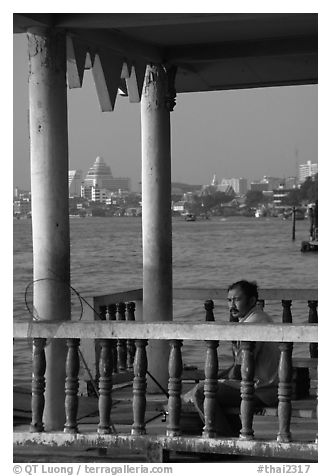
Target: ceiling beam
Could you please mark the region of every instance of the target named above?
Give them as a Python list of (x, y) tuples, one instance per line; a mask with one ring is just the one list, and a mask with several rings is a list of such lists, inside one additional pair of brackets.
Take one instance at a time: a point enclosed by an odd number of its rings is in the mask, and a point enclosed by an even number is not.
[(114, 29), (118, 28), (125, 29), (173, 25), (171, 26), (219, 23), (221, 29), (223, 24), (229, 23), (240, 24), (245, 28), (245, 23), (253, 21), (261, 23), (268, 21), (275, 21), (310, 22), (315, 21), (315, 27), (317, 30), (317, 14), (307, 13), (194, 13), (39, 13), (18, 13), (14, 15), (14, 33), (23, 32), (32, 26), (51, 26), (60, 28), (97, 29)]
[(100, 47), (107, 48), (117, 54), (120, 54), (130, 59), (134, 58), (143, 59), (147, 62), (161, 63), (163, 58), (163, 50), (142, 42), (131, 39), (119, 33), (115, 32), (98, 31), (74, 29), (69, 31), (71, 35), (79, 39), (86, 44), (97, 50)]
[(21, 33), (26, 32), (28, 28), (35, 27), (51, 27), (54, 25), (54, 21), (53, 14), (47, 14), (21, 13), (23, 14), (13, 13), (13, 33)]
[(178, 46), (166, 48), (164, 54), (164, 58), (166, 62), (175, 64), (183, 62), (188, 63), (193, 62), (208, 62), (222, 59), (273, 56), (283, 56), (310, 55), (318, 53), (318, 42), (316, 37), (304, 37), (302, 38), (290, 38), (270, 39), (255, 41), (236, 42), (213, 44), (203, 44), (184, 46)]
[[(55, 14), (56, 20), (56, 26), (68, 28), (89, 28), (93, 29), (114, 28), (129, 28), (189, 24), (236, 21), (246, 21), (254, 19), (261, 20), (265, 20), (293, 16), (298, 14), (278, 14), (252, 13), (238, 14), (230, 13), (226, 14), (210, 13), (96, 13), (92, 14), (84, 13), (73, 13), (71, 14)], [(302, 16), (306, 14), (299, 14)]]

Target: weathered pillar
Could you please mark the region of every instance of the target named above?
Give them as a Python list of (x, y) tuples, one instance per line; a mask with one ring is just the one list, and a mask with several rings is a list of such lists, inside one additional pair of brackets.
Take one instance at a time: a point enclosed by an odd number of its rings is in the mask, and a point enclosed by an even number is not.
[[(41, 28), (32, 28), (28, 32), (29, 70), (29, 116), (30, 138), (33, 246), (34, 314), (36, 319), (52, 321), (70, 319), (70, 257), (68, 195), (68, 139), (67, 116), (66, 71), (66, 48), (65, 35), (54, 30)], [(54, 340), (46, 346), (46, 383), (44, 421), (46, 429), (51, 430), (63, 429), (65, 418), (64, 406), (65, 392), (65, 373), (66, 345), (65, 341)]]
[[(172, 320), (172, 235), (171, 210), (171, 162), (170, 139), (170, 116), (171, 104), (168, 93), (168, 76), (165, 70), (159, 65), (147, 65), (145, 81), (142, 93), (141, 106), (142, 152), (142, 222), (143, 244), (143, 320), (149, 322)], [(167, 342), (150, 340), (148, 348), (148, 371), (156, 378), (163, 388), (167, 389), (169, 346)], [(160, 388), (149, 379), (148, 384), (148, 392), (160, 392)]]

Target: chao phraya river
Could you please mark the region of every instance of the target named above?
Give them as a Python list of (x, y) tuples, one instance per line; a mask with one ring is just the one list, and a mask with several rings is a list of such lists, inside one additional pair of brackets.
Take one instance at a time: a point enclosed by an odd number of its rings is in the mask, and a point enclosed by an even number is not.
[[(292, 242), (292, 222), (277, 218), (213, 217), (209, 220), (189, 222), (177, 216), (173, 221), (173, 287), (222, 288), (239, 279), (255, 280), (261, 288), (317, 288), (317, 253), (300, 253), (300, 242), (308, 239), (309, 224), (307, 220), (296, 222), (296, 240)], [(140, 218), (113, 217), (109, 218), (89, 217), (70, 219), (71, 247), (71, 285), (84, 297), (133, 289), (142, 288), (142, 238)], [(14, 320), (32, 319), (25, 305), (25, 291), (32, 278), (32, 241), (30, 220), (14, 220)], [(31, 373), (31, 343), (16, 341), (14, 345), (14, 383), (27, 386)], [(204, 322), (203, 302), (174, 302), (174, 320)], [(183, 348), (183, 362), (201, 366), (204, 358), (202, 347), (186, 342)], [(308, 317), (307, 303), (297, 303), (292, 309), (294, 322), (301, 322)], [(216, 321), (225, 322), (228, 318), (225, 303), (217, 302), (214, 310)], [(280, 321), (282, 309), (280, 304), (266, 305), (266, 309), (276, 321)], [(220, 346), (220, 354), (226, 360), (229, 356), (229, 348)], [(298, 349), (299, 354), (305, 350)]]

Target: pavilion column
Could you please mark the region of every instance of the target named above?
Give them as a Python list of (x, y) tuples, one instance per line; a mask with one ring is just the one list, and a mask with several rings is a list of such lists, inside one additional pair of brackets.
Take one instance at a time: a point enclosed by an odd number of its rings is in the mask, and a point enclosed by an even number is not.
[[(28, 32), (29, 68), (29, 116), (31, 173), (32, 213), (34, 295), (33, 305), (35, 318), (49, 321), (66, 320), (70, 319), (70, 252), (68, 198), (68, 137), (67, 114), (66, 63), (66, 48), (65, 35), (54, 30), (41, 28), (32, 28)], [(46, 345), (46, 383), (44, 421), (46, 430), (56, 430), (63, 429), (65, 418), (64, 406), (65, 394), (64, 386), (65, 375), (66, 346), (64, 341), (56, 339)]]
[[(141, 101), (142, 159), (142, 223), (143, 245), (143, 318), (144, 322), (172, 321), (172, 234), (171, 201), (171, 163), (170, 130), (170, 109), (168, 99), (168, 77), (161, 65), (147, 65)], [(168, 367), (169, 345), (166, 341), (150, 341), (147, 348), (148, 364), (148, 370), (166, 390), (168, 383)], [(162, 391), (152, 380), (148, 378), (148, 391), (153, 393)]]

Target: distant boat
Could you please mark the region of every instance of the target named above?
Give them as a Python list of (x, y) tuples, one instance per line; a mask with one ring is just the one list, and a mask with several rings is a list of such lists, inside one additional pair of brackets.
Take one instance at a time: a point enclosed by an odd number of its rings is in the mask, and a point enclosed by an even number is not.
[(189, 213), (187, 215), (186, 213), (185, 220), (186, 221), (196, 221), (196, 215)]
[(256, 209), (255, 213), (255, 217), (258, 218), (265, 217), (266, 215), (267, 214), (265, 209), (259, 208), (257, 209)]

